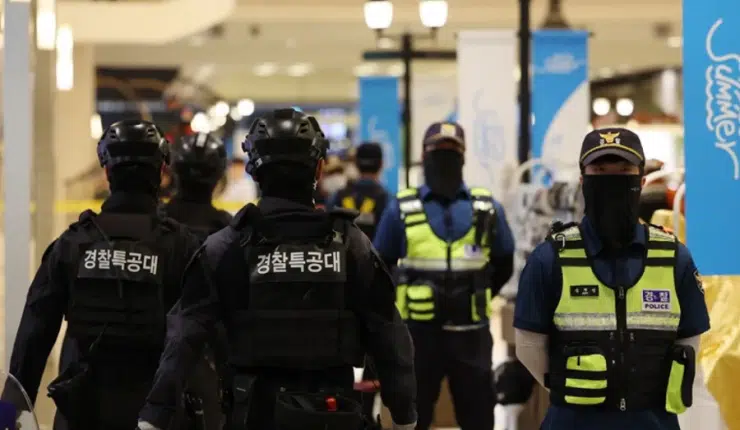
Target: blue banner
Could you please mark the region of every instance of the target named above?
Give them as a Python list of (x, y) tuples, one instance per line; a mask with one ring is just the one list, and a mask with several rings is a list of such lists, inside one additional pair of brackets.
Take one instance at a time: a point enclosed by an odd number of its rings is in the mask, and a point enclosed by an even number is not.
[(556, 180), (576, 180), (579, 174), (578, 157), (582, 140), (586, 132), (590, 117), (590, 104), (588, 66), (588, 33), (584, 31), (558, 30), (541, 30), (533, 32), (532, 47), (533, 74), (532, 79), (532, 112), (533, 116), (531, 157), (540, 158), (552, 169)]
[(685, 148), (687, 241), (690, 245), (693, 256), (703, 275), (740, 275), (740, 263), (733, 252), (740, 242), (740, 225), (737, 220), (740, 213), (740, 166), (737, 143), (740, 138), (740, 21), (740, 0), (683, 0), (684, 115), (685, 127), (684, 144)]
[(374, 141), (379, 143), (383, 146), (384, 166), (380, 179), (391, 195), (397, 193), (399, 186), (399, 169), (402, 161), (401, 144), (401, 114), (398, 102), (399, 98), (398, 79), (394, 77), (362, 77), (359, 81), (359, 91), (360, 141)]

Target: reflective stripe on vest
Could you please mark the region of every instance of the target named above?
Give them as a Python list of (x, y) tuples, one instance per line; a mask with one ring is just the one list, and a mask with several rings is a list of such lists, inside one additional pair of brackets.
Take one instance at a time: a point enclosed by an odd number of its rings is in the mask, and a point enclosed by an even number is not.
[[(603, 285), (594, 274), (582, 244), (578, 227), (572, 227), (552, 237), (559, 243), (565, 242), (567, 246), (560, 251), (563, 281), (563, 287), (560, 301), (556, 309), (553, 321), (557, 329), (563, 331), (612, 331), (617, 329), (617, 320), (615, 312), (615, 291)], [(676, 293), (673, 262), (675, 255), (675, 237), (650, 225), (648, 252), (644, 271), (639, 281), (626, 292), (626, 322), (628, 330), (638, 329), (676, 331), (680, 317), (680, 305)], [(572, 297), (571, 289), (585, 288), (589, 286), (596, 286), (599, 292), (591, 298), (588, 294), (578, 297)], [(581, 242), (580, 246), (569, 246), (576, 242)]]
[[(552, 236), (558, 247), (563, 282), (561, 296), (552, 321), (559, 332), (567, 332), (572, 342), (578, 342), (579, 332), (614, 332), (618, 331), (617, 300), (614, 289), (605, 286), (594, 273), (587, 255), (578, 226), (574, 226)], [(674, 236), (649, 225), (648, 232), (647, 256), (644, 271), (639, 280), (625, 292), (625, 329), (631, 333), (635, 330), (649, 330), (675, 333), (678, 328), (681, 312), (676, 290), (674, 277), (676, 249), (676, 240)], [(561, 395), (566, 404), (577, 405), (600, 405), (606, 401), (607, 390), (614, 390), (615, 382), (608, 373), (607, 356), (621, 352), (575, 347), (565, 354), (566, 368), (555, 372), (565, 376), (564, 387), (551, 392), (554, 396)], [(584, 333), (584, 342), (589, 337)]]
[[(406, 256), (399, 261), (399, 270), (404, 271), (442, 273), (448, 270), (459, 273), (474, 272), (484, 269), (489, 260), (490, 246), (487, 242), (480, 247), (476, 246), (475, 239), (476, 229), (474, 223), (462, 238), (449, 244), (436, 235), (429, 224), (422, 202), (419, 198), (417, 189), (406, 189), (397, 194), (401, 216), (405, 225), (407, 248)], [(412, 285), (400, 282), (397, 288), (397, 306), (403, 318), (421, 321), (430, 321), (434, 319), (435, 301), (433, 285), (411, 283)], [(481, 291), (481, 298), (476, 298), (477, 294), (473, 294), (471, 300), (472, 313), (471, 317), (474, 322), (478, 322), (490, 316), (491, 291), (488, 287), (485, 292)], [(470, 191), (473, 198), (473, 213), (486, 212), (493, 210), (492, 194), (487, 189), (473, 187)], [(486, 300), (485, 315), (479, 315), (480, 304), (476, 300)], [(448, 246), (449, 250), (449, 266), (448, 263)]]

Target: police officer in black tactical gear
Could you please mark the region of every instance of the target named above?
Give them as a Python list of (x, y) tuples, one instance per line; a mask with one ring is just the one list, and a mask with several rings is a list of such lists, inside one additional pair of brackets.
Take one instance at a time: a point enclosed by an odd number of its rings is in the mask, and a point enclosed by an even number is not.
[(247, 205), (236, 216), (229, 227), (209, 237), (186, 270), (180, 311), (171, 317), (167, 343), (153, 388), (140, 415), (139, 429), (167, 429), (178, 398), (178, 388), (197, 361), (211, 326), (218, 322), (224, 322), (228, 340), (229, 362), (234, 374), (229, 428), (269, 430), (354, 430), (363, 428), (360, 405), (352, 400), (353, 366), (361, 366), (365, 352), (374, 357), (381, 384), (382, 396), (391, 413), (395, 429), (413, 430), (416, 421), (413, 349), (410, 337), (394, 304), (394, 288), (391, 277), (366, 236), (351, 222), (356, 214), (343, 211), (326, 212), (315, 208), (312, 196), (323, 165), (328, 143), (314, 118), (290, 109), (281, 109), (254, 122), (242, 147), (249, 156), (248, 170), (262, 188), (259, 206)]
[(157, 197), (161, 171), (169, 157), (168, 143), (158, 127), (148, 121), (126, 120), (111, 125), (98, 143), (97, 152), (110, 184), (111, 195), (103, 204), (100, 215), (88, 210), (47, 248), (30, 288), (10, 362), (10, 373), (17, 377), (31, 398), (35, 401), (48, 356), (57, 338), (63, 316), (67, 321), (65, 345), (77, 354), (62, 354), (61, 374), (49, 387), (49, 393), (59, 408), (53, 429), (132, 429), (136, 424), (137, 414), (151, 385), (163, 347), (166, 328), (165, 315), (179, 297), (181, 275), (198, 245), (198, 240), (181, 225), (159, 215)]
[[(173, 146), (171, 166), (176, 181), (176, 193), (164, 207), (165, 212), (168, 216), (189, 227), (201, 240), (229, 225), (232, 217), (229, 213), (213, 207), (212, 198), (214, 190), (225, 173), (227, 162), (226, 150), (222, 141), (211, 133), (197, 133), (182, 138)], [(215, 355), (210, 345), (217, 342), (211, 341), (201, 362), (190, 375), (185, 396), (186, 412), (200, 425), (216, 428), (222, 419), (221, 386), (219, 382), (224, 376), (221, 371), (224, 365), (221, 351)], [(220, 329), (214, 332), (214, 336), (224, 335)]]
[(225, 147), (222, 141), (210, 133), (198, 133), (181, 138), (173, 147), (171, 165), (175, 176), (176, 186), (176, 192), (165, 207), (165, 211), (168, 216), (188, 226), (200, 237), (204, 240), (209, 235), (227, 226), (232, 218), (229, 213), (215, 208), (212, 204), (213, 191), (226, 170), (227, 156)]

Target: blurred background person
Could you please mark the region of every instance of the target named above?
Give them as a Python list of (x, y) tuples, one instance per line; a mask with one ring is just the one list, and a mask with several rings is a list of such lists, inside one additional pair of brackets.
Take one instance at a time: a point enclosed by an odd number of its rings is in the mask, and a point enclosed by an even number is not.
[[(663, 177), (648, 184), (643, 188), (639, 203), (639, 217), (644, 221), (649, 223), (656, 210), (667, 209), (672, 210), (672, 197), (669, 196), (668, 177)], [(655, 172), (662, 171), (664, 164), (661, 160), (654, 159), (646, 161), (645, 170), (645, 176)]]
[[(388, 193), (379, 181), (379, 176), (383, 166), (383, 158), (382, 147), (376, 142), (367, 142), (362, 144), (354, 151), (353, 162), (346, 165), (345, 172), (357, 171), (357, 178), (331, 196), (327, 203), (327, 208), (338, 207), (360, 211), (360, 216), (354, 221), (372, 241), (374, 237), (376, 225), (387, 204), (388, 198)], [(350, 173), (344, 173), (348, 177)]]
[(317, 189), (314, 197), (317, 207), (324, 207), (329, 197), (336, 193), (340, 190), (347, 186), (347, 178), (345, 174), (345, 166), (339, 157), (335, 155), (327, 156), (327, 161), (324, 167), (322, 175), (317, 185)]
[(246, 164), (244, 160), (240, 158), (233, 158), (229, 164), (227, 175), (227, 182), (224, 190), (219, 199), (229, 202), (240, 202), (245, 203), (253, 201), (258, 198), (258, 189), (254, 181), (246, 172)]

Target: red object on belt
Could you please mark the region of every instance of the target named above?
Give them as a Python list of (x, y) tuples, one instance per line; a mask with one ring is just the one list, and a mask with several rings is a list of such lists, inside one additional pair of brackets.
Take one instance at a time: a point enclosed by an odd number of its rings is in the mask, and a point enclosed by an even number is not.
[(327, 397), (326, 400), (327, 410), (330, 412), (336, 412), (337, 410), (337, 403), (336, 398), (332, 397)]

